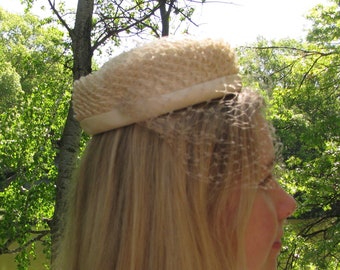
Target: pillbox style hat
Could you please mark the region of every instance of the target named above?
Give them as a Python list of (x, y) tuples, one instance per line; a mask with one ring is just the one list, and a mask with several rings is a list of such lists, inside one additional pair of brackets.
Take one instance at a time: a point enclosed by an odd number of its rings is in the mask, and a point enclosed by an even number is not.
[(219, 40), (205, 39), (201, 40), (188, 38), (179, 39), (167, 38), (162, 38), (155, 41), (122, 54), (108, 61), (101, 69), (74, 82), (73, 105), (75, 117), (87, 134), (93, 135), (135, 123), (141, 122), (168, 113), (210, 100), (222, 97), (231, 92), (239, 92), (242, 88), (234, 53), (226, 42)]

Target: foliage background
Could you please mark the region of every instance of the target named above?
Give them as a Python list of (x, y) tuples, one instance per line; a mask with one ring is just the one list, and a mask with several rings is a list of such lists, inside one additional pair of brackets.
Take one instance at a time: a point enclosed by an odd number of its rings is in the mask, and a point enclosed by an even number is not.
[(1, 71), (0, 76), (0, 120), (0, 204), (1, 208), (0, 229), (0, 254), (17, 253), (18, 268), (23, 269), (29, 264), (28, 253), (34, 254), (35, 241), (40, 241), (46, 249), (46, 255), (49, 256), (50, 238), (50, 232), (49, 223), (52, 217), (55, 197), (55, 178), (57, 173), (58, 143), (64, 123), (65, 115), (71, 94), (72, 78), (71, 73), (67, 66), (70, 56), (65, 50), (63, 39), (64, 34), (58, 29), (46, 26), (44, 22), (33, 16), (28, 14), (21, 16), (10, 14), (0, 10), (1, 33), (0, 46)]
[(331, 6), (326, 7), (319, 5), (312, 10), (308, 17), (313, 23), (305, 41), (290, 40), (270, 41), (259, 38), (255, 46), (243, 47), (239, 48), (242, 71), (251, 86), (259, 88), (267, 98), (270, 110), (268, 115), (275, 127), (278, 138), (282, 144), (281, 153), (281, 159), (278, 170), (281, 183), (295, 198), (298, 202), (298, 209), (287, 227), (285, 247), (279, 262), (279, 269), (338, 269), (340, 256), (340, 185), (339, 181), (340, 171), (340, 120), (339, 116), (340, 108), (340, 60), (339, 56), (340, 28), (339, 5), (335, 3)]

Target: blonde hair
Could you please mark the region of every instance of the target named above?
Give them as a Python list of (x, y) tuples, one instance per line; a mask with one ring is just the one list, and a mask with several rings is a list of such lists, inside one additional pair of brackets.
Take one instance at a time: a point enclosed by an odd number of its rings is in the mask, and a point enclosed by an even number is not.
[[(253, 189), (240, 188), (245, 185), (251, 185), (259, 175), (260, 166), (257, 160), (261, 140), (257, 129), (264, 123), (262, 113), (262, 99), (254, 92), (246, 90), (220, 100), (198, 105), (152, 119), (146, 122), (133, 124), (93, 136), (89, 143), (69, 193), (67, 214), (63, 236), (59, 246), (59, 253), (55, 262), (55, 269), (90, 270), (96, 269), (105, 270), (210, 270), (245, 269), (244, 241), (243, 235), (253, 200)], [(211, 134), (204, 137), (204, 142), (198, 140), (205, 134)]]

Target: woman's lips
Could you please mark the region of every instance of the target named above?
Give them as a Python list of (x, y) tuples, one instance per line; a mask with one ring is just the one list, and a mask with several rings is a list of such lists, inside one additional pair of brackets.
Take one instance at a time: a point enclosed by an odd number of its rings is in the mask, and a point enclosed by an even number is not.
[(279, 241), (275, 241), (273, 245), (273, 248), (276, 249), (281, 250), (282, 245), (281, 241), (277, 240)]

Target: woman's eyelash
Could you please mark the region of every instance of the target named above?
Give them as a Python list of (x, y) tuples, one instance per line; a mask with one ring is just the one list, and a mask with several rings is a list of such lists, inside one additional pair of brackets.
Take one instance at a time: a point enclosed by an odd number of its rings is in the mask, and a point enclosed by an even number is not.
[(267, 187), (270, 182), (272, 181), (273, 177), (273, 175), (271, 174), (266, 177), (266, 178), (259, 182), (259, 186), (262, 187)]

